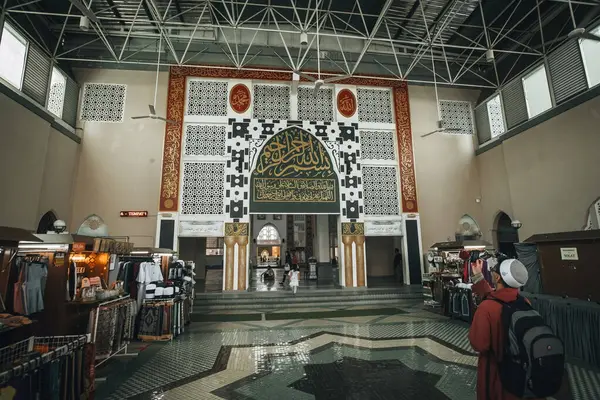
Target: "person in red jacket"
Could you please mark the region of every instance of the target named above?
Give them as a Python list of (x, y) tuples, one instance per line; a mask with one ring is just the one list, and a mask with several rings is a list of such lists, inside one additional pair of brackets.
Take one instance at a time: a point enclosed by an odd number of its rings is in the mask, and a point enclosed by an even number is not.
[(492, 276), (495, 283), (495, 290), (486, 282), (482, 274), (483, 260), (479, 259), (472, 266), (473, 293), (478, 295), (484, 299), (475, 313), (469, 333), (469, 339), (473, 349), (479, 353), (477, 372), (477, 400), (518, 400), (518, 398), (503, 389), (498, 370), (498, 364), (503, 354), (505, 329), (502, 325), (502, 305), (496, 301), (486, 300), (486, 297), (493, 297), (504, 302), (511, 302), (516, 300), (519, 288), (526, 284), (528, 277), (527, 269), (521, 262), (515, 259), (509, 259), (499, 262), (492, 270)]

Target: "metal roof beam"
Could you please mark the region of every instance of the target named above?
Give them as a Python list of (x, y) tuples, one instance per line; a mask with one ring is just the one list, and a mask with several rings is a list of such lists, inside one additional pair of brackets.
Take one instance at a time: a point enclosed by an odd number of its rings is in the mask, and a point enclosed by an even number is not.
[(372, 42), (380, 27), (384, 19), (385, 14), (389, 9), (393, 1), (394, 0), (386, 0), (386, 2), (382, 8), (377, 20), (373, 27), (371, 32), (362, 50), (359, 55), (351, 72), (351, 74), (354, 74)]

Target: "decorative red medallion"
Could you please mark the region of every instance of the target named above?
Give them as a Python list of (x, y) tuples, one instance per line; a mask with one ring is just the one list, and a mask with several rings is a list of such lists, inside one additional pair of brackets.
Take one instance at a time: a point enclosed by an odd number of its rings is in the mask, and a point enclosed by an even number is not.
[(349, 118), (353, 116), (356, 113), (357, 107), (356, 97), (352, 91), (348, 89), (342, 89), (337, 96), (337, 106), (339, 111), (344, 117)]
[(245, 112), (249, 109), (251, 101), (251, 96), (249, 88), (243, 84), (237, 84), (231, 89), (229, 99), (231, 107), (235, 112), (240, 114)]

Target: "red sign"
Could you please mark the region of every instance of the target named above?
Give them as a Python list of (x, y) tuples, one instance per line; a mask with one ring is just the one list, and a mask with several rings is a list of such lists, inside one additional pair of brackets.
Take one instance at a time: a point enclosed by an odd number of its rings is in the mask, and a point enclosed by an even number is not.
[(237, 113), (245, 113), (249, 109), (251, 101), (251, 96), (249, 88), (243, 84), (237, 84), (231, 89), (229, 99), (231, 108)]
[(337, 96), (337, 106), (339, 111), (341, 115), (347, 118), (351, 117), (356, 113), (357, 107), (357, 103), (356, 98), (354, 94), (351, 90), (347, 89), (342, 89)]
[(120, 213), (120, 217), (148, 217), (148, 211), (121, 211)]
[(85, 251), (86, 246), (85, 243), (79, 242), (75, 242), (72, 246), (72, 251), (75, 252), (81, 252)]

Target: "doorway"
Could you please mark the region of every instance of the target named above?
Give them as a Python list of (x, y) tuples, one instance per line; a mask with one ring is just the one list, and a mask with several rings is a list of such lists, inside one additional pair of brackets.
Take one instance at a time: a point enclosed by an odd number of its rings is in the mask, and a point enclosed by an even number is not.
[(496, 220), (495, 228), (496, 233), (497, 247), (498, 251), (506, 255), (511, 258), (516, 258), (517, 256), (516, 250), (514, 244), (519, 242), (518, 230), (512, 226), (512, 220), (505, 212), (501, 212), (497, 215)]
[(395, 249), (398, 249), (401, 258), (402, 256), (402, 236), (367, 236), (365, 240), (367, 282), (367, 286), (371, 288), (392, 287), (397, 287), (403, 284), (404, 275), (402, 263), (400, 263), (400, 268), (395, 268), (394, 262), (395, 254)]
[(197, 293), (207, 293), (222, 292), (223, 286), (224, 237), (179, 237), (178, 243), (179, 258), (185, 260), (190, 260), (195, 262), (196, 268), (195, 270), (196, 274), (195, 278), (196, 282), (195, 289)]

